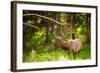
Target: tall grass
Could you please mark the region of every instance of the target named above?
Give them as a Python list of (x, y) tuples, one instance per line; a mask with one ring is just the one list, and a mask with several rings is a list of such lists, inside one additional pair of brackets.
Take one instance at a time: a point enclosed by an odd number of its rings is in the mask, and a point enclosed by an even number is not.
[(60, 49), (62, 48), (58, 49), (55, 49), (55, 46), (52, 44), (47, 44), (49, 45), (45, 45), (45, 47), (43, 46), (39, 48), (35, 49), (31, 49), (33, 50), (29, 52), (31, 53), (24, 53), (23, 56), (23, 62), (35, 62), (50, 61), (57, 61), (72, 60), (82, 60), (91, 59), (91, 49), (90, 44), (86, 44), (82, 46), (79, 54), (77, 56), (76, 54), (74, 59), (73, 57), (73, 53), (70, 52), (66, 50)]

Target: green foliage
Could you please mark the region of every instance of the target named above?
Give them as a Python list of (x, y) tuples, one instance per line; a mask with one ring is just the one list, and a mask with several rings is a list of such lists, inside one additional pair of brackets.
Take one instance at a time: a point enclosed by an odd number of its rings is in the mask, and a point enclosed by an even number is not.
[(80, 56), (80, 59), (91, 59), (91, 48), (90, 44), (86, 44), (83, 46), (82, 47), (80, 51), (80, 55), (79, 53)]
[[(58, 21), (62, 23), (59, 28), (57, 25), (58, 24), (51, 21), (50, 22), (51, 25), (47, 26), (49, 19), (47, 22), (46, 19), (43, 19), (36, 16), (30, 16), (26, 18), (22, 21), (26, 21), (25, 22), (36, 26), (37, 23), (37, 27), (41, 29), (37, 30), (34, 28), (27, 28), (24, 32), (23, 30), (24, 35), (23, 39), (24, 43), (24, 50), (22, 50), (26, 53), (23, 53), (23, 62), (35, 62), (50, 61), (54, 61), (71, 60), (82, 60), (91, 59), (91, 43), (89, 43), (82, 44), (82, 45), (79, 55), (75, 55), (75, 57), (74, 59), (73, 53), (66, 50), (64, 50), (61, 48), (55, 48), (55, 43), (57, 32), (60, 32), (64, 39), (64, 41), (66, 41), (70, 39), (72, 39), (72, 32), (75, 31), (75, 38), (81, 39), (82, 43), (86, 40), (87, 36), (87, 31), (90, 32), (86, 27), (87, 27), (86, 20), (87, 19), (86, 14), (88, 13), (75, 13), (76, 15), (75, 14), (75, 19), (72, 23), (73, 17), (71, 19), (70, 14), (70, 13), (61, 12), (57, 13), (59, 17), (60, 18), (57, 18), (57, 14), (53, 19), (57, 19)], [(52, 18), (53, 15), (54, 15), (53, 12), (47, 12), (47, 16)], [(45, 12), (37, 12), (37, 14), (39, 13), (44, 15), (44, 17), (45, 15), (46, 17)], [(53, 24), (54, 28), (51, 27), (52, 23)], [(46, 37), (48, 41), (47, 43), (46, 41)], [(72, 27), (73, 25), (74, 22), (74, 28)], [(69, 29), (69, 31), (67, 31), (65, 30)], [(46, 36), (47, 31), (48, 33)], [(45, 28), (49, 27), (48, 28), (48, 29)], [(52, 16), (50, 16), (51, 14)]]
[(33, 34), (35, 35), (32, 35), (32, 45), (34, 45), (34, 47), (39, 45), (39, 44), (43, 43), (45, 39), (44, 34), (44, 29), (39, 29), (38, 31)]
[(66, 20), (65, 17), (66, 19), (66, 14), (65, 13), (61, 13), (61, 17), (60, 20), (63, 24), (60, 25), (64, 25), (65, 22), (66, 24)]
[(83, 45), (81, 48), (79, 55), (75, 55), (77, 56), (74, 58), (73, 57), (73, 53), (66, 50), (61, 49), (57, 50), (54, 49), (54, 45), (53, 44), (49, 44), (49, 47), (48, 45), (43, 48), (44, 47), (40, 48), (39, 48), (35, 50), (36, 52), (35, 57), (33, 53), (33, 55), (29, 53), (30, 54), (24, 54), (23, 57), (23, 62), (36, 62), (49, 61), (58, 61), (71, 60), (85, 60), (83, 59), (87, 60), (85, 59), (91, 59), (91, 51), (90, 44)]
[(84, 41), (86, 37), (84, 31), (85, 30), (81, 27), (80, 27), (76, 28), (76, 30), (77, 38), (81, 39), (82, 43)]
[(49, 34), (48, 38), (49, 42), (50, 43), (54, 43), (56, 39), (56, 38), (55, 34)]

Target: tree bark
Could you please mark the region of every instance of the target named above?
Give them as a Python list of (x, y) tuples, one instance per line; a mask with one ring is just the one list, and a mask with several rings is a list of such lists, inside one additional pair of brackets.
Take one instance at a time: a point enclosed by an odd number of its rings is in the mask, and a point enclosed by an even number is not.
[[(56, 31), (58, 36), (62, 37), (61, 32), (61, 26), (62, 25), (56, 24), (57, 26), (57, 30)], [(56, 15), (56, 19), (59, 23), (60, 21), (60, 13), (57, 13)]]
[[(45, 26), (46, 28), (46, 33), (45, 38), (46, 36), (45, 41), (47, 44), (49, 41), (49, 37), (50, 27), (50, 23), (48, 21)], [(46, 14), (44, 15), (48, 17), (50, 15), (48, 13), (44, 13)]]
[(89, 27), (91, 27), (90, 22), (91, 21), (90, 18), (91, 16), (88, 12), (86, 16), (87, 20), (86, 18), (86, 25), (87, 23), (86, 28), (86, 43), (90, 43), (91, 41), (91, 31), (90, 33), (91, 28)]
[(72, 16), (72, 39), (75, 39), (75, 13), (73, 13)]

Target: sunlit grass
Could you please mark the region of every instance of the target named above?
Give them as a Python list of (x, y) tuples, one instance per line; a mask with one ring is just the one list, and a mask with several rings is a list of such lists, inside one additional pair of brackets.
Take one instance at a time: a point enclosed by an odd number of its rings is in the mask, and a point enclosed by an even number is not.
[(91, 59), (91, 55), (90, 52), (91, 54), (91, 49), (89, 44), (85, 45), (82, 46), (79, 54), (74, 56), (76, 57), (74, 59), (73, 55), (74, 54), (66, 50), (60, 49), (55, 49), (53, 44), (49, 44), (49, 47), (48, 45), (43, 48), (34, 49), (29, 53), (23, 55), (23, 62), (35, 62), (50, 61), (57, 61), (72, 60), (82, 60)]

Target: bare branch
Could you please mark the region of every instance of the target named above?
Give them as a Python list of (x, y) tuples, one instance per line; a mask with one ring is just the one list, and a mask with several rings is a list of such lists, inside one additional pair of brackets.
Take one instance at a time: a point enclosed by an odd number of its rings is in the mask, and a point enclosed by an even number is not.
[(38, 16), (45, 19), (52, 21), (60, 25), (64, 24), (53, 19), (42, 15), (36, 14), (25, 14), (22, 16), (32, 16), (30, 15), (34, 16)]
[(27, 23), (22, 23), (25, 25), (26, 25), (30, 26), (39, 30), (39, 28), (38, 27)]

